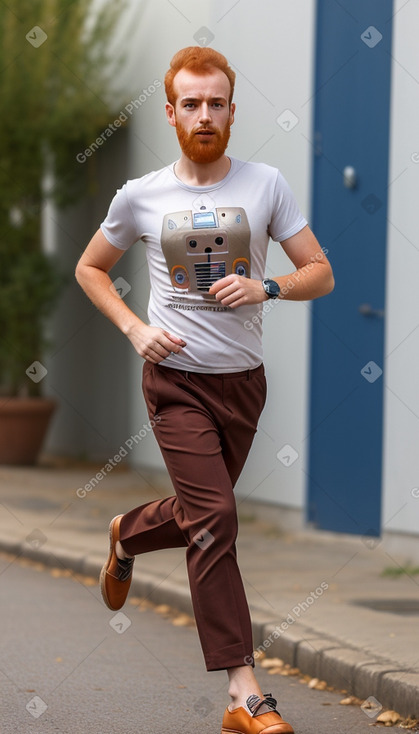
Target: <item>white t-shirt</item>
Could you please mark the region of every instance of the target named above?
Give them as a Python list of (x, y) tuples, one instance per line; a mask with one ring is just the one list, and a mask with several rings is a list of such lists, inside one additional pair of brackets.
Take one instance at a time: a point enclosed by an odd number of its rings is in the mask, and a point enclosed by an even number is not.
[(190, 186), (178, 179), (174, 172), (174, 164), (126, 183), (115, 195), (101, 229), (107, 240), (115, 247), (125, 250), (137, 242), (146, 248), (151, 287), (148, 311), (149, 323), (184, 339), (187, 345), (180, 354), (170, 354), (161, 364), (168, 367), (204, 373), (228, 373), (256, 368), (262, 361), (262, 320), (254, 317), (261, 308), (260, 304), (231, 308), (223, 306), (208, 294), (209, 287), (217, 279), (233, 272), (257, 279), (265, 278), (265, 267), (269, 238), (279, 242), (297, 233), (307, 224), (286, 181), (277, 169), (262, 163), (249, 163), (231, 157), (231, 167), (225, 178), (215, 184), (207, 186)]

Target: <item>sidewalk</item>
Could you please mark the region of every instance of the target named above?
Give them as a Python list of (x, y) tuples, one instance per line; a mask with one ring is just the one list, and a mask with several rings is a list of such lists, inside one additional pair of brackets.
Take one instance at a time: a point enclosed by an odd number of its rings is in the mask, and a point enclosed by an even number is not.
[[(364, 700), (372, 696), (385, 708), (395, 709), (403, 716), (419, 717), (419, 576), (403, 575), (397, 578), (381, 575), (384, 569), (396, 569), (407, 561), (388, 553), (382, 541), (314, 532), (289, 534), (256, 518), (249, 503), (242, 503), (238, 497), (239, 526), (238, 557), (252, 614), (255, 646), (308, 674)], [(78, 495), (101, 467), (90, 465), (62, 467), (44, 465), (38, 468), (0, 467), (0, 550), (33, 558), (49, 565), (70, 568), (77, 572), (97, 577), (108, 551), (107, 527), (112, 517), (142, 503), (167, 495), (151, 473), (117, 467), (82, 497)], [(155, 603), (167, 603), (191, 615), (192, 611), (183, 548), (150, 553), (136, 558), (132, 594), (147, 597)], [(370, 606), (374, 605), (394, 611), (378, 611)]]

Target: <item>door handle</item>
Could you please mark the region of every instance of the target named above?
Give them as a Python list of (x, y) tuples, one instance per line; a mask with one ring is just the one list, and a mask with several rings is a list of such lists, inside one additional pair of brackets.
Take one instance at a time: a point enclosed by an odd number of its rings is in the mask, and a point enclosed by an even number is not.
[(352, 166), (345, 166), (343, 170), (343, 185), (348, 188), (352, 189), (356, 187), (357, 183), (357, 174), (355, 168)]
[(369, 304), (365, 303), (360, 305), (358, 309), (361, 314), (367, 317), (384, 318), (384, 309), (375, 309)]

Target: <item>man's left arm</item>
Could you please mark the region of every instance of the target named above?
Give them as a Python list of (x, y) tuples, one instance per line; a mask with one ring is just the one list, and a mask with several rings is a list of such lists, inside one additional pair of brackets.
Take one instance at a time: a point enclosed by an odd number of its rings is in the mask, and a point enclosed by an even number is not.
[[(307, 225), (296, 234), (280, 243), (295, 267), (295, 271), (287, 275), (270, 278), (277, 282), (280, 287), (279, 299), (301, 301), (311, 300), (326, 295), (334, 289), (334, 279), (331, 265), (311, 229)], [(211, 286), (209, 293), (215, 295), (217, 300), (224, 305), (234, 308), (241, 306), (260, 303), (268, 299), (261, 281), (232, 274), (217, 281)]]

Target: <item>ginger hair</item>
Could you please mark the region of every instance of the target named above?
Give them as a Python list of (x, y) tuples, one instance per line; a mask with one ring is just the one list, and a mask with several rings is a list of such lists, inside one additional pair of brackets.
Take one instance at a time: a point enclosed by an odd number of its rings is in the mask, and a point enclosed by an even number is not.
[(164, 82), (167, 99), (169, 103), (175, 106), (176, 96), (174, 89), (174, 79), (176, 75), (181, 69), (185, 68), (194, 73), (201, 74), (210, 74), (215, 68), (220, 70), (225, 73), (230, 83), (230, 88), (229, 105), (231, 105), (234, 89), (236, 75), (229, 65), (227, 59), (220, 53), (209, 47), (191, 46), (180, 50), (175, 54), (170, 63), (170, 67), (165, 76)]

